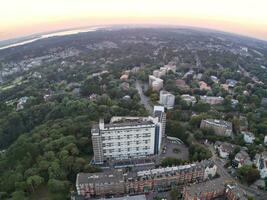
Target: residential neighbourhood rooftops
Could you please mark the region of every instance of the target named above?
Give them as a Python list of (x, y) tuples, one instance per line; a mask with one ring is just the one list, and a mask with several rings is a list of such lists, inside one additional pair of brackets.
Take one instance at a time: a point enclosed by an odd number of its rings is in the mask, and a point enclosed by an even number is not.
[(186, 186), (185, 189), (188, 193), (191, 198), (188, 199), (192, 199), (192, 197), (196, 195), (198, 197), (202, 196), (200, 195), (205, 195), (206, 191), (208, 194), (209, 192), (218, 191), (224, 191), (225, 188), (224, 179), (220, 178), (218, 178), (208, 181), (196, 184), (191, 184), (190, 186)]
[(118, 182), (123, 181), (123, 174), (122, 170), (112, 170), (108, 171), (105, 171), (97, 173), (78, 173), (77, 176), (76, 181), (76, 185), (84, 184), (88, 184), (92, 183), (93, 184), (97, 183), (99, 184), (107, 182)]

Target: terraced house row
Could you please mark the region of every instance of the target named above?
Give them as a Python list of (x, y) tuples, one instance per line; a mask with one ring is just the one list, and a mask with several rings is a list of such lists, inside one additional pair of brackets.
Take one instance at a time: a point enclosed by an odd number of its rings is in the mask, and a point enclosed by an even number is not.
[(201, 162), (178, 166), (139, 171), (131, 172), (126, 172), (121, 169), (115, 170), (108, 170), (98, 173), (81, 173), (77, 174), (76, 183), (76, 187), (78, 194), (84, 197), (89, 198), (95, 197), (116, 196), (120, 196), (126, 194), (140, 194), (147, 193), (153, 191), (166, 191), (171, 189), (179, 185), (182, 185), (187, 183), (202, 182), (211, 178), (215, 176), (217, 171), (217, 167), (212, 161), (206, 160)]

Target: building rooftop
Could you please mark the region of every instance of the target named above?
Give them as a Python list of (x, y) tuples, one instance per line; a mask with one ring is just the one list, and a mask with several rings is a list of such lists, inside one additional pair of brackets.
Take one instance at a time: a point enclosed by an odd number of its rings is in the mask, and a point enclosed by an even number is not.
[(232, 144), (227, 142), (225, 142), (220, 145), (220, 149), (225, 152), (232, 152), (234, 149), (235, 147), (236, 146)]
[(117, 116), (119, 117), (112, 117), (110, 123), (104, 123), (103, 120), (100, 120), (99, 124), (97, 124), (93, 125), (92, 129), (96, 131), (102, 128), (100, 128), (100, 124), (103, 125), (104, 130), (106, 128), (111, 128), (124, 127), (135, 126), (154, 125), (153, 118), (145, 117), (121, 117)]
[(248, 153), (246, 151), (242, 150), (236, 154), (235, 157), (236, 160), (245, 160), (250, 158)]
[(122, 170), (112, 170), (108, 171), (105, 171), (97, 173), (78, 173), (76, 179), (76, 185), (84, 184), (88, 184), (92, 183), (93, 184), (97, 183), (100, 184), (114, 182), (124, 182), (123, 174)]
[(224, 127), (228, 129), (232, 129), (232, 124), (233, 123), (222, 120), (212, 119), (206, 119), (203, 121), (205, 121), (211, 124), (215, 125), (219, 125)]
[(247, 199), (247, 196), (245, 191), (238, 186), (236, 185), (227, 185), (226, 188), (226, 193), (230, 192), (228, 191), (231, 190), (231, 192), (235, 195), (236, 199), (245, 200)]
[[(144, 195), (138, 195), (134, 196), (127, 196), (115, 198), (110, 199), (109, 200), (146, 200), (146, 196)], [(102, 200), (108, 200), (108, 199), (104, 198), (99, 199)]]
[(188, 193), (190, 197), (196, 196), (195, 195), (199, 197), (202, 194), (206, 192), (220, 191), (224, 191), (225, 187), (224, 181), (226, 181), (222, 178), (218, 178), (204, 182), (196, 184), (191, 184), (190, 186), (186, 186), (185, 189)]

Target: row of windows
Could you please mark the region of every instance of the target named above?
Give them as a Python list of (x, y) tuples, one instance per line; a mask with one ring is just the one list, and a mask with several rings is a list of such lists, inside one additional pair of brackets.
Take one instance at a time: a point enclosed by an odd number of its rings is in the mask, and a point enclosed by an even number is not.
[(126, 135), (120, 136), (120, 135), (112, 137), (113, 136), (102, 137), (102, 141), (109, 140), (115, 140), (113, 139), (118, 140), (127, 138), (128, 139), (132, 139), (130, 138), (136, 139), (144, 137), (151, 137), (151, 134), (149, 133), (146, 133), (142, 134), (141, 135), (139, 134), (133, 135), (135, 134), (130, 135)]
[[(129, 152), (133, 151), (148, 150), (149, 148), (150, 147), (146, 146), (142, 148), (141, 147), (129, 148), (127, 148), (128, 153)], [(106, 150), (104, 148), (103, 153), (111, 153), (115, 152), (115, 149), (112, 149)], [(125, 150), (120, 148), (116, 151), (119, 152), (121, 152), (126, 150), (125, 148)]]
[(134, 131), (135, 132), (140, 132), (142, 129), (142, 131), (146, 130), (144, 131), (149, 131), (149, 128), (144, 128), (146, 129), (142, 128), (138, 128), (134, 129), (127, 129), (121, 130), (107, 131), (103, 132), (107, 134), (113, 133), (117, 133), (130, 132)]
[(103, 143), (103, 147), (111, 147), (115, 145), (120, 146), (127, 145), (131, 145), (135, 144), (137, 145), (142, 144), (146, 144), (150, 143), (150, 140), (142, 140), (140, 141), (134, 141), (120, 142), (116, 143), (112, 142), (110, 143)]

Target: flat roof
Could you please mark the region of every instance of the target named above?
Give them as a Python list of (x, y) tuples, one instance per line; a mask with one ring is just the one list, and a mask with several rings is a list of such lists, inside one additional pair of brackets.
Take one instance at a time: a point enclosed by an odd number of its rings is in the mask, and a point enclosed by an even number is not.
[[(135, 196), (127, 196), (115, 198), (108, 199), (111, 200), (146, 200), (146, 196), (144, 195), (137, 195)], [(102, 198), (99, 200), (106, 200), (106, 198)]]
[(119, 182), (124, 181), (123, 174), (122, 170), (118, 169), (120, 170), (112, 170), (95, 173), (78, 173), (76, 179), (76, 185), (92, 183), (99, 183), (115, 182)]

